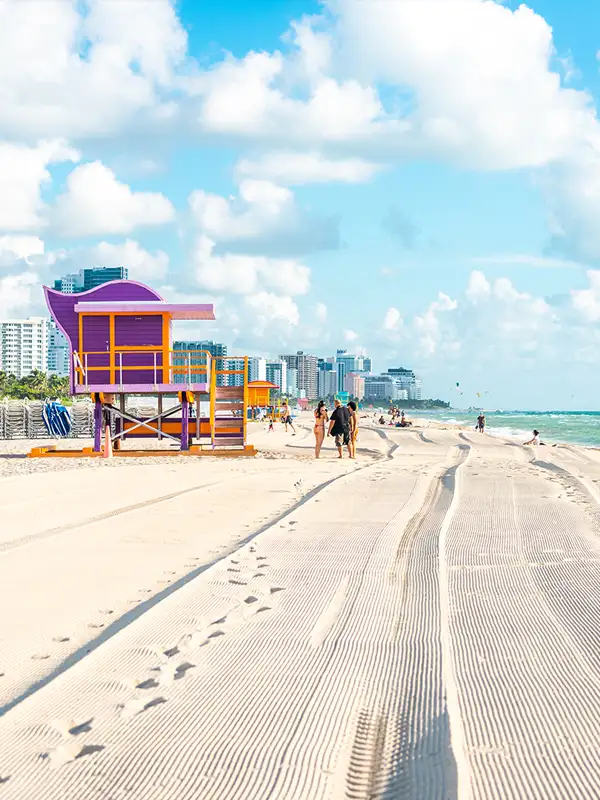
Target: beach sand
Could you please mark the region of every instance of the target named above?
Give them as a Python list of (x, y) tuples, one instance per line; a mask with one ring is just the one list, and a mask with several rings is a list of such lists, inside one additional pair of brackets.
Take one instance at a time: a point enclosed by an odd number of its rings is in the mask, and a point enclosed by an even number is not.
[(531, 447), (430, 422), (411, 429), (378, 428), (365, 417), (360, 432), (358, 459), (337, 461), (330, 439), (315, 462), (310, 418), (300, 422), (297, 437), (253, 423), (251, 437), (260, 455), (246, 459), (180, 458), (91, 460), (22, 458), (35, 442), (0, 442), (0, 707), (0, 800), (183, 800), (201, 798), (458, 798), (594, 797), (600, 784), (600, 656), (597, 645), (600, 615), (600, 460), (596, 451), (573, 447)]

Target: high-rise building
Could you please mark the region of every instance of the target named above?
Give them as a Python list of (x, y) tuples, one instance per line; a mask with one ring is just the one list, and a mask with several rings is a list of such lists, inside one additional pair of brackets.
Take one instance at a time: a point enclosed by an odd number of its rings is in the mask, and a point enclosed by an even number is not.
[(47, 363), (47, 370), (49, 374), (65, 377), (69, 375), (70, 367), (70, 349), (66, 338), (53, 321), (48, 321), (48, 340)]
[(26, 319), (14, 319), (0, 320), (0, 370), (15, 377), (20, 379), (36, 370), (47, 372), (48, 366), (48, 319), (41, 317), (33, 317)]
[(348, 393), (352, 397), (362, 400), (365, 395), (365, 379), (363, 375), (359, 373), (350, 373), (346, 375), (344, 385), (344, 391)]
[(287, 390), (287, 365), (285, 361), (280, 359), (281, 360), (268, 360), (266, 364), (266, 380), (278, 386), (280, 394), (286, 394)]
[[(202, 340), (196, 341), (187, 340), (173, 342), (173, 350), (178, 351), (207, 351), (213, 358), (213, 368), (217, 370), (221, 370), (225, 369), (223, 358), (227, 356), (227, 345), (215, 342), (211, 340)], [(206, 365), (206, 358), (203, 354), (198, 353), (189, 357), (190, 365)], [(192, 379), (200, 382), (206, 378), (206, 372), (199, 372), (196, 374), (191, 370)], [(174, 366), (182, 366), (187, 363), (185, 358), (179, 358), (175, 355), (173, 361)], [(222, 386), (227, 384), (225, 379), (230, 376), (217, 375), (217, 384)], [(182, 374), (175, 373), (174, 378), (176, 383), (184, 382), (185, 377), (182, 371)]]
[(319, 370), (318, 375), (318, 395), (321, 400), (329, 397), (334, 397), (337, 393), (337, 373), (332, 370)]
[(364, 396), (369, 399), (377, 401), (378, 400), (388, 401), (398, 399), (397, 394), (398, 388), (391, 376), (384, 375), (378, 376), (364, 376)]
[(66, 275), (54, 281), (54, 289), (71, 294), (90, 290), (110, 281), (128, 279), (128, 269), (124, 267), (106, 267), (98, 266), (80, 270), (79, 273)]
[(415, 375), (414, 371), (409, 369), (399, 367), (388, 369), (387, 374), (393, 378), (399, 389), (407, 390), (408, 400), (421, 400), (422, 390), (421, 381)]
[(317, 356), (310, 354), (306, 354), (299, 350), (295, 355), (283, 355), (279, 357), (286, 362), (288, 368), (297, 369), (298, 373), (298, 387), (299, 397), (303, 396), (310, 400), (317, 397), (318, 389), (317, 370), (318, 372), (318, 360)]
[(347, 350), (343, 349), (338, 349), (336, 353), (335, 362), (335, 369), (337, 370), (338, 382), (338, 391), (344, 391), (345, 381), (346, 376), (351, 373), (370, 373), (372, 368), (372, 362), (371, 358), (361, 355), (348, 354)]
[(98, 267), (87, 268), (82, 270), (83, 276), (83, 290), (87, 291), (110, 281), (119, 280), (124, 280), (128, 279), (128, 269), (124, 267), (108, 267), (96, 266)]
[(287, 367), (286, 386), (286, 391), (289, 397), (294, 398), (298, 398), (300, 395), (300, 391), (298, 385), (298, 369)]
[(256, 357), (250, 357), (248, 360), (248, 381), (266, 381), (266, 366), (267, 362), (266, 358)]
[(54, 281), (54, 289), (61, 292), (71, 294), (82, 291), (83, 281), (80, 277), (80, 273), (70, 274)]

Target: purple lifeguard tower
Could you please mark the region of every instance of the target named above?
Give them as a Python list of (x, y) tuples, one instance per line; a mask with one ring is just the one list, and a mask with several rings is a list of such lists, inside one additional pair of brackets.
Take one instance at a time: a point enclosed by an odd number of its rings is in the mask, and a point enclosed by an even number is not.
[[(215, 320), (214, 307), (208, 304), (170, 304), (151, 288), (135, 281), (120, 280), (107, 283), (86, 292), (67, 294), (44, 287), (47, 304), (53, 319), (66, 337), (71, 351), (70, 382), (72, 395), (91, 395), (94, 405), (94, 448), (81, 453), (88, 455), (101, 453), (103, 422), (114, 419), (114, 431), (108, 423), (104, 426), (116, 452), (125, 438), (165, 438), (178, 442), (181, 452), (199, 454), (210, 452), (255, 452), (246, 446), (246, 420), (248, 369), (246, 357), (234, 359), (237, 367), (243, 361), (243, 369), (217, 369), (217, 364), (207, 351), (172, 350), (172, 320)], [(158, 397), (158, 413), (149, 419), (136, 416), (126, 410), (126, 395), (147, 395)], [(165, 410), (163, 400), (166, 395), (177, 395), (179, 403)], [(209, 416), (201, 417), (202, 401), (209, 404)], [(218, 375), (239, 376), (225, 381), (216, 379)], [(229, 359), (220, 359), (219, 366), (226, 366)], [(221, 386), (224, 381), (240, 385)], [(53, 451), (36, 454), (59, 454)]]

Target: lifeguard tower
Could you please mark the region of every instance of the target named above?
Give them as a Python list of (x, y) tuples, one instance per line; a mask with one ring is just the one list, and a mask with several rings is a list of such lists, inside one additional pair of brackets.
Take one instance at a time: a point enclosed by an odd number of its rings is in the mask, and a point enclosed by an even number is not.
[[(117, 455), (145, 455), (166, 454), (159, 450), (120, 450), (121, 442), (128, 439), (158, 438), (178, 443), (177, 452), (184, 454), (255, 455), (255, 449), (246, 444), (246, 409), (248, 405), (248, 357), (214, 360), (207, 351), (172, 350), (172, 322), (178, 320), (215, 320), (214, 307), (207, 304), (170, 304), (153, 289), (135, 281), (119, 280), (104, 284), (87, 292), (68, 294), (44, 287), (47, 304), (52, 317), (67, 339), (71, 352), (70, 385), (72, 396), (90, 395), (94, 404), (94, 447), (79, 451), (58, 451), (52, 448), (37, 448), (30, 455), (101, 455), (103, 427)], [(133, 414), (127, 407), (127, 395), (157, 397), (157, 413), (149, 418)], [(225, 368), (233, 360), (235, 369)], [(165, 397), (172, 403), (165, 409)]]

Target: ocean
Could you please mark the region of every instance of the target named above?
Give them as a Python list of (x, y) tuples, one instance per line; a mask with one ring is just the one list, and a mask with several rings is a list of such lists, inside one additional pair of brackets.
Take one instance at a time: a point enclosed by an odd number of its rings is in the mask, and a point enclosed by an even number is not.
[[(540, 432), (542, 441), (553, 443), (568, 443), (596, 447), (600, 447), (600, 412), (574, 411), (548, 411), (544, 412), (524, 411), (489, 411), (485, 410), (487, 433), (505, 436), (523, 442), (531, 438), (534, 427)], [(457, 423), (474, 428), (479, 412), (454, 409), (426, 412), (407, 412), (415, 416), (430, 418), (444, 422)]]

